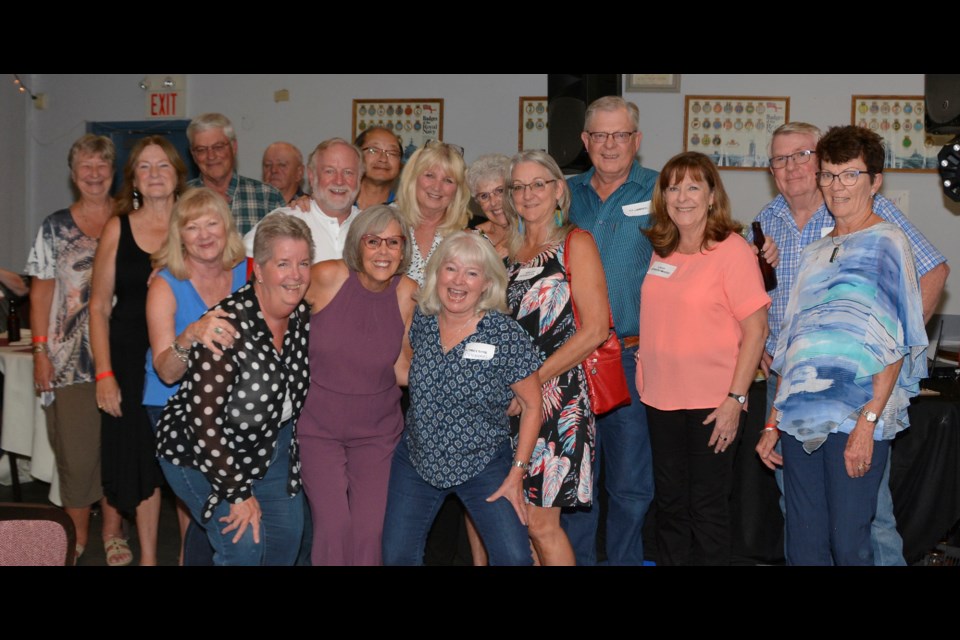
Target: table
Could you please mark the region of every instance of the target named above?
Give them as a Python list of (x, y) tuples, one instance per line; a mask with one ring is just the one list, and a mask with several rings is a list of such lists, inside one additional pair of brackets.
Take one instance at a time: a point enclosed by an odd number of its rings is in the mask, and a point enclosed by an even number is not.
[(0, 449), (30, 459), (30, 473), (32, 477), (51, 484), (49, 499), (55, 504), (60, 505), (58, 480), (54, 455), (51, 449), (47, 435), (45, 415), (39, 398), (35, 392), (33, 381), (33, 359), (28, 336), (15, 346), (0, 346), (0, 373), (4, 374), (2, 429), (0, 440)]

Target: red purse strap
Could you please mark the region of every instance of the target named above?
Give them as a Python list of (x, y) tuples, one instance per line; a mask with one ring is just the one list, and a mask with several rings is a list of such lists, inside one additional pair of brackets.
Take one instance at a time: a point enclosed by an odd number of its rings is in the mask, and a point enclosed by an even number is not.
[[(581, 326), (580, 317), (574, 297), (572, 287), (572, 271), (570, 267), (569, 250), (571, 237), (576, 233), (584, 233), (592, 238), (588, 231), (578, 228), (573, 228), (567, 235), (564, 241), (564, 264), (565, 276), (571, 287), (570, 296), (575, 325), (578, 330)], [(609, 325), (611, 332), (615, 332), (614, 322), (612, 316), (612, 309), (608, 308), (609, 318)]]

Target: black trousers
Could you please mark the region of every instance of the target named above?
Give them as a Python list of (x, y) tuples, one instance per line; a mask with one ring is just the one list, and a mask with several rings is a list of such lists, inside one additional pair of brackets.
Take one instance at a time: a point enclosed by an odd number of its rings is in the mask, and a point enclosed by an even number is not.
[(652, 448), (657, 510), (656, 533), (658, 548), (658, 563), (662, 565), (726, 565), (730, 564), (731, 542), (730, 497), (732, 484), (734, 459), (746, 419), (746, 412), (741, 412), (737, 438), (725, 451), (718, 454), (707, 443), (714, 428), (714, 423), (702, 424), (713, 408), (665, 411), (646, 406)]

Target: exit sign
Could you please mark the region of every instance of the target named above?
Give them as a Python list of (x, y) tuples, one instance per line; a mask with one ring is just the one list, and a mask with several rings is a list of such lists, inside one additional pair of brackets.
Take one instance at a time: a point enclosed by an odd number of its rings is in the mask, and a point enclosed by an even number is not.
[(186, 111), (186, 90), (185, 75), (148, 75), (141, 81), (140, 86), (144, 90), (146, 113), (147, 119), (168, 119), (173, 118), (184, 119)]

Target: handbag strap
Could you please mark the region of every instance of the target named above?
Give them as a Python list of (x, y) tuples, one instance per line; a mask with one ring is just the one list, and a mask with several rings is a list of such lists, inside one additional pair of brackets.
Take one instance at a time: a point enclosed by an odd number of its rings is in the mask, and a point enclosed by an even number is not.
[[(581, 326), (580, 316), (574, 298), (572, 286), (572, 272), (570, 267), (569, 250), (571, 237), (576, 233), (584, 233), (592, 238), (588, 231), (578, 228), (573, 228), (568, 233), (564, 241), (564, 256), (563, 260), (564, 266), (565, 276), (570, 285), (571, 290), (570, 295), (571, 305), (574, 318), (575, 328), (579, 330)], [(615, 329), (612, 314), (612, 308), (608, 307), (609, 319), (609, 327), (611, 332), (615, 333)]]

